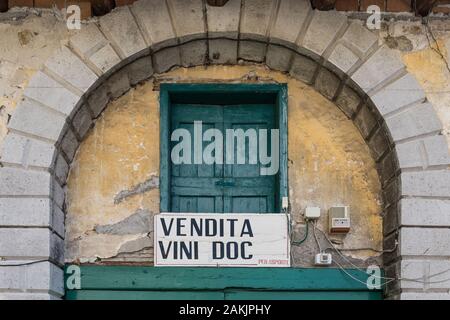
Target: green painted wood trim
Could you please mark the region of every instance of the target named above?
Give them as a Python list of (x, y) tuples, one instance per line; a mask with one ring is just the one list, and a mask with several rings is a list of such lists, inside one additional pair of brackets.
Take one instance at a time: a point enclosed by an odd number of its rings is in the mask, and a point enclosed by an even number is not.
[(383, 296), (381, 292), (376, 291), (372, 292), (366, 291), (302, 291), (298, 292), (288, 291), (119, 291), (107, 290), (77, 290), (75, 291), (68, 291), (65, 296), (66, 300), (382, 300)]
[[(357, 269), (345, 269), (351, 276), (361, 281), (356, 281), (339, 269), (331, 268), (211, 268), (201, 267), (197, 268), (175, 267), (113, 266), (81, 266), (81, 290), (93, 290), (160, 291), (175, 291), (179, 290), (188, 291), (222, 290), (232, 288), (280, 291), (370, 291), (365, 284), (369, 276), (364, 272)], [(65, 278), (69, 276), (66, 265)]]
[(278, 94), (278, 99), (277, 104), (279, 117), (280, 143), (280, 156), (279, 181), (280, 209), (281, 207), (281, 198), (288, 196), (288, 146), (288, 98), (287, 85), (281, 85)]
[(263, 103), (271, 103), (276, 104), (278, 111), (277, 117), (279, 122), (280, 136), (280, 166), (278, 182), (278, 197), (276, 205), (276, 211), (281, 211), (281, 205), (282, 197), (288, 195), (288, 172), (287, 159), (288, 155), (287, 120), (288, 98), (286, 84), (161, 84), (160, 89), (160, 208), (161, 212), (170, 212), (170, 149), (169, 139), (170, 129), (170, 107), (171, 103), (207, 103), (214, 104)]
[(170, 143), (169, 144), (170, 136), (170, 112), (169, 108), (170, 108), (169, 92), (166, 90), (161, 90), (160, 95), (160, 181), (159, 185), (160, 189), (160, 212), (169, 212), (170, 210), (170, 157), (169, 153)]

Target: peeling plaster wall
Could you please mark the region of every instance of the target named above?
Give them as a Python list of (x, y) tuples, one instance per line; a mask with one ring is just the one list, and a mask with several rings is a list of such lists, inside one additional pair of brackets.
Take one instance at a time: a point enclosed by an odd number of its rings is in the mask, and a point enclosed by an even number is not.
[[(343, 243), (342, 248), (370, 248), (381, 250), (382, 237), (381, 210), (381, 189), (375, 167), (368, 148), (353, 123), (333, 104), (307, 85), (277, 72), (273, 72), (261, 66), (215, 66), (175, 70), (160, 76), (156, 80), (139, 86), (112, 103), (96, 124), (95, 128), (82, 144), (76, 156), (68, 181), (68, 207), (66, 239), (66, 261), (109, 263), (113, 261), (148, 263), (152, 260), (151, 240), (152, 234), (151, 218), (159, 211), (159, 195), (157, 183), (159, 150), (158, 101), (158, 86), (160, 82), (210, 82), (214, 81), (239, 82), (271, 82), (288, 83), (289, 99), (289, 167), (290, 197), (295, 225), (294, 238), (301, 238), (306, 230), (301, 213), (305, 206), (320, 206), (324, 211), (335, 204), (346, 204), (351, 206), (353, 227), (350, 234), (332, 238)], [(311, 266), (317, 246), (311, 233), (306, 243), (293, 249), (295, 265)], [(354, 251), (354, 259), (364, 259), (377, 256), (377, 251)], [(328, 224), (324, 215), (318, 226), (325, 231)], [(327, 248), (326, 240), (318, 233), (322, 248)], [(104, 242), (109, 245), (98, 245)]]

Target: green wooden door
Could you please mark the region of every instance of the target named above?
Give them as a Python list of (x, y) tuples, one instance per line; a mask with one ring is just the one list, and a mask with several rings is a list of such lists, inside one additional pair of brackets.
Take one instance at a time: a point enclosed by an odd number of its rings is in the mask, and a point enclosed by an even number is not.
[[(261, 175), (261, 166), (258, 155), (259, 142), (261, 130), (268, 130), (265, 136), (268, 146), (267, 154), (271, 154), (270, 135), (270, 130), (275, 128), (275, 106), (270, 104), (246, 105), (208, 105), (176, 104), (172, 105), (171, 132), (177, 129), (185, 129), (191, 135), (190, 162), (171, 161), (171, 212), (223, 213), (264, 213), (275, 212), (276, 180), (276, 175)], [(203, 158), (195, 159), (198, 154), (195, 149), (194, 144), (195, 139), (200, 139), (206, 131), (214, 128), (220, 130), (224, 142), (216, 146), (222, 148), (213, 154), (221, 159), (220, 163), (206, 164)], [(171, 143), (171, 150), (180, 143), (181, 139), (175, 139)], [(203, 150), (214, 140), (202, 142)], [(236, 135), (227, 136), (227, 130), (232, 130)], [(201, 121), (201, 127), (195, 126)], [(181, 152), (180, 157), (187, 156)]]

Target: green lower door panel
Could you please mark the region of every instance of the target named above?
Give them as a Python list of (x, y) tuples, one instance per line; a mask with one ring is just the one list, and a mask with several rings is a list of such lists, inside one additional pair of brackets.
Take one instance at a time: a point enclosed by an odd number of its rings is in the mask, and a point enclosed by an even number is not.
[(382, 300), (382, 292), (346, 291), (323, 291), (319, 292), (303, 291), (294, 292), (286, 291), (227, 291), (225, 294), (225, 300)]
[(70, 284), (75, 275), (66, 267), (65, 274), (66, 294), (65, 298), (69, 300), (115, 300), (119, 299), (132, 300), (279, 300), (378, 300), (383, 298), (382, 288), (375, 290), (369, 290), (365, 284), (369, 277), (363, 270), (353, 269), (346, 269), (345, 273), (341, 269), (328, 268), (324, 269), (312, 268), (204, 268), (121, 266), (81, 266), (79, 270), (80, 290), (71, 290)]
[(224, 300), (225, 296), (224, 292), (216, 291), (125, 291), (103, 290), (74, 290), (69, 292), (65, 295), (67, 300)]

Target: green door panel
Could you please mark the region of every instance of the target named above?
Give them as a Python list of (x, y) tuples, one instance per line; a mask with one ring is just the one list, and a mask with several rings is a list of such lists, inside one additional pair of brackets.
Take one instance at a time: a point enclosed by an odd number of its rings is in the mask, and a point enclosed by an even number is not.
[[(275, 106), (270, 104), (246, 105), (210, 105), (188, 104), (174, 104), (172, 108), (171, 125), (171, 131), (178, 129), (186, 129), (191, 135), (191, 164), (175, 164), (171, 162), (170, 190), (171, 194), (171, 212), (221, 213), (262, 213), (275, 212), (276, 182), (276, 176), (261, 176), (260, 171), (261, 167), (258, 160), (257, 145), (255, 152), (250, 152), (250, 140), (245, 138), (244, 144), (237, 143), (238, 139), (234, 139), (232, 149), (226, 150), (226, 129), (242, 129), (244, 134), (250, 129), (255, 130), (251, 133), (259, 140), (258, 134), (260, 129), (270, 130), (275, 128)], [(222, 132), (224, 141), (222, 153), (224, 162), (228, 154), (234, 153), (234, 164), (194, 164), (194, 121), (202, 121), (202, 129), (201, 136), (208, 129), (216, 128)], [(245, 163), (238, 163), (238, 154), (240, 154)], [(173, 148), (180, 141), (173, 141), (170, 146)], [(203, 149), (211, 142), (203, 142)]]

